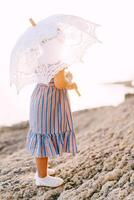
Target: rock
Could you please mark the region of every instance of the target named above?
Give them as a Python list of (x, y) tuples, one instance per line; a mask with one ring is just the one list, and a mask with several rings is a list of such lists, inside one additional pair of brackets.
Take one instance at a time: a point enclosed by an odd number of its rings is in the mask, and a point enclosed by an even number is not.
[(34, 176), (36, 169), (35, 161), (31, 155), (26, 152), (25, 147), (26, 136), (28, 131), (28, 122), (24, 122), (14, 125), (11, 127), (1, 127), (0, 130), (0, 188), (0, 200), (16, 200), (20, 199), (29, 200), (69, 200), (67, 199), (76, 200), (134, 200), (134, 131), (134, 97), (128, 99), (117, 107), (105, 107), (85, 110), (73, 113), (75, 130), (79, 153), (74, 158), (73, 156), (67, 157), (64, 155), (55, 159), (49, 159), (49, 167), (55, 168), (56, 172), (55, 176), (63, 177), (65, 183), (63, 186), (55, 188), (42, 187), (38, 187), (35, 185)]

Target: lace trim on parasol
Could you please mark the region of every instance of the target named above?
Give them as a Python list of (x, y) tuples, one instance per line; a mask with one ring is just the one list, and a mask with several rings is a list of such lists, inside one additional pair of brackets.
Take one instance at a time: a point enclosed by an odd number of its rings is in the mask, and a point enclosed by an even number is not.
[(48, 65), (42, 64), (43, 65), (38, 65), (33, 73), (26, 73), (22, 71), (19, 71), (13, 74), (12, 79), (10, 81), (10, 86), (14, 83), (16, 87), (17, 91), (17, 93), (18, 95), (20, 91), (25, 85), (35, 83), (43, 83), (47, 85), (49, 85), (49, 83), (53, 77), (54, 77), (56, 73), (65, 68), (69, 66), (69, 65), (60, 61), (57, 62), (52, 64), (46, 64)]

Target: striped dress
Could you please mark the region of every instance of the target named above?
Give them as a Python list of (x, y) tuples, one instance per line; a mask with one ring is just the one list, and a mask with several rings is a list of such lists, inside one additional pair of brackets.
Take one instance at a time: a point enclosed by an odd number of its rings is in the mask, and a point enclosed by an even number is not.
[(29, 129), (27, 134), (26, 143), (26, 150), (36, 157), (47, 157), (52, 158), (57, 156), (61, 156), (65, 152), (72, 153), (73, 157), (78, 151), (76, 142), (76, 138), (73, 125), (73, 120), (71, 111), (70, 106), (70, 102), (67, 89), (59, 89), (55, 87), (54, 83), (54, 79), (52, 78), (48, 86), (42, 83), (38, 83), (35, 87), (32, 93), (30, 101), (29, 124)]

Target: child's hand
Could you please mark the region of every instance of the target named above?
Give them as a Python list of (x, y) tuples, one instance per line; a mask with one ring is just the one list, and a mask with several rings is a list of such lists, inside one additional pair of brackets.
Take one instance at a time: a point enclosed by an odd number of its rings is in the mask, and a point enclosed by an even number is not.
[(77, 90), (78, 88), (77, 84), (75, 82), (73, 83), (72, 84), (73, 89)]
[(65, 72), (65, 78), (67, 82), (71, 83), (71, 82), (73, 78), (73, 76), (71, 72)]
[(81, 95), (79, 92), (77, 84), (74, 82), (72, 83), (69, 84), (69, 82), (66, 86), (66, 89), (75, 89), (76, 93), (77, 91), (78, 96), (82, 96)]
[(77, 86), (75, 82), (71, 83), (69, 83), (66, 85), (66, 89), (77, 89)]

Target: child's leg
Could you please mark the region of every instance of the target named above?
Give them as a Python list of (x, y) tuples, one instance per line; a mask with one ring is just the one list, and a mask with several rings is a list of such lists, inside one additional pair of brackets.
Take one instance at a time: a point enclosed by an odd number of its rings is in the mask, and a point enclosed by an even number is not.
[(47, 176), (48, 162), (48, 157), (44, 157), (40, 158), (39, 157), (35, 157), (37, 169), (38, 171), (38, 176), (42, 178), (46, 176)]
[(38, 175), (35, 179), (35, 182), (37, 186), (42, 186), (57, 187), (61, 185), (63, 185), (64, 181), (63, 179), (59, 177), (55, 177), (48, 175), (47, 176), (48, 164), (48, 157), (44, 157), (38, 158), (40, 157), (35, 157), (37, 167), (38, 171)]

